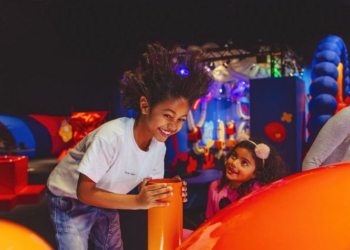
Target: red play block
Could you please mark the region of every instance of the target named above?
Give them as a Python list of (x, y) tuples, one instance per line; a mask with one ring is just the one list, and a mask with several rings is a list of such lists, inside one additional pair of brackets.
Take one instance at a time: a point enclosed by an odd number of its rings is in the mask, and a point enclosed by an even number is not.
[(14, 194), (22, 189), (27, 186), (28, 182), (28, 171), (27, 173), (28, 165), (28, 160), (27, 156), (0, 156), (0, 194)]
[(17, 205), (31, 204), (35, 204), (40, 202), (44, 197), (46, 192), (46, 185), (29, 185), (24, 188), (18, 193), (16, 193), (17, 195)]
[(28, 160), (27, 156), (0, 156), (0, 211), (7, 211), (13, 209), (16, 205), (34, 204), (38, 203), (45, 195), (46, 185), (28, 185)]
[(8, 211), (12, 209), (17, 205), (16, 202), (16, 195), (0, 195), (0, 211)]

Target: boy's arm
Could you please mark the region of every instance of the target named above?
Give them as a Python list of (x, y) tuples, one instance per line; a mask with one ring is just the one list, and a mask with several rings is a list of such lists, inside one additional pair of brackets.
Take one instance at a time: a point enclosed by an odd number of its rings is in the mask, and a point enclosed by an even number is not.
[(96, 187), (96, 183), (89, 178), (85, 174), (80, 174), (78, 182), (77, 191), (77, 196), (80, 201), (87, 204), (99, 207), (114, 209), (147, 209), (153, 207), (169, 206), (169, 202), (160, 202), (156, 200), (166, 198), (172, 196), (172, 187), (167, 187), (166, 184), (159, 184), (151, 185), (147, 186), (147, 179), (144, 180), (141, 186), (140, 193), (136, 195), (120, 194), (113, 193), (100, 189)]

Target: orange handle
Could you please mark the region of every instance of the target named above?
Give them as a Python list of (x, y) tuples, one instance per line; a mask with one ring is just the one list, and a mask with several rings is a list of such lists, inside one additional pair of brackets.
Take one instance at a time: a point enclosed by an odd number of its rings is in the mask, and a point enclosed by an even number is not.
[(162, 179), (156, 179), (148, 181), (148, 186), (157, 183), (165, 183), (173, 188), (173, 196), (161, 200), (170, 202), (170, 205), (166, 207), (155, 207), (148, 210), (148, 250), (172, 250), (177, 248), (182, 243), (183, 231), (183, 213), (182, 190), (182, 181), (168, 178)]

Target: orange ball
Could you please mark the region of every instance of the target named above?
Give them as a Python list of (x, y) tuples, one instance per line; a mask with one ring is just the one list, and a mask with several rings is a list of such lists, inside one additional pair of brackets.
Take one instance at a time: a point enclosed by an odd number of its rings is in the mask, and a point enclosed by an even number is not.
[(350, 162), (346, 162), (297, 173), (260, 188), (228, 206), (204, 223), (187, 238), (176, 250), (182, 250), (187, 249), (196, 250), (211, 249), (215, 250), (230, 249), (248, 250), (261, 249), (277, 250), (282, 249), (349, 249), (350, 243), (349, 231), (350, 219), (350, 184), (349, 180), (350, 172)]
[(19, 224), (9, 221), (0, 219), (0, 249), (22, 250), (24, 249), (47, 250), (53, 250), (53, 248), (43, 239), (33, 231)]

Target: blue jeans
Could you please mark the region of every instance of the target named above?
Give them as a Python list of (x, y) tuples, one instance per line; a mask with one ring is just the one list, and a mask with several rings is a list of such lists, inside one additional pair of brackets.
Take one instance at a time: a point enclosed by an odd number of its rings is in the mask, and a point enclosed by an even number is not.
[(48, 191), (47, 196), (49, 211), (54, 227), (58, 250), (87, 250), (89, 240), (94, 243), (95, 247), (94, 249), (112, 250), (123, 250), (123, 244), (121, 236), (118, 210), (112, 209), (105, 209), (85, 204), (76, 199), (65, 197), (61, 197), (55, 196)]

